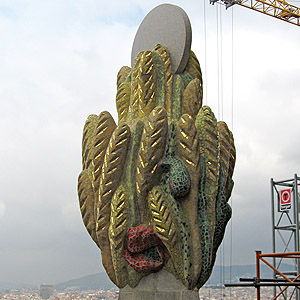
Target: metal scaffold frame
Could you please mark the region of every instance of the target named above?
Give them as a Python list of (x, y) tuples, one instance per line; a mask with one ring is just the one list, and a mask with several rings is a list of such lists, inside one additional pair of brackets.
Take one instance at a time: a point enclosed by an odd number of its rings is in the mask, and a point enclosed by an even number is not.
[[(271, 180), (271, 198), (272, 220), (272, 248), (274, 254), (279, 252), (284, 254), (294, 252), (299, 252), (299, 200), (298, 187), (300, 184), (300, 179), (295, 173), (294, 178), (286, 180), (278, 181)], [(295, 257), (292, 257), (294, 271), (290, 272), (280, 271), (286, 275), (292, 275), (294, 276), (300, 273), (300, 260)], [(279, 257), (275, 255), (273, 258), (273, 266), (276, 270), (280, 270), (283, 260), (286, 256)], [(297, 288), (296, 293), (296, 300), (300, 300), (300, 294)], [(278, 273), (274, 272), (274, 278), (278, 278)], [(274, 295), (277, 295), (276, 287), (274, 287)]]
[[(273, 300), (280, 299), (288, 300), (293, 299), (300, 300), (300, 279), (299, 224), (299, 198), (298, 187), (300, 184), (300, 178), (295, 174), (293, 179), (278, 181), (271, 180), (271, 198), (272, 220), (272, 241), (273, 253), (269, 254), (262, 254), (261, 251), (256, 251), (256, 277), (252, 278), (240, 278), (240, 282), (248, 282), (237, 284), (225, 284), (226, 287), (255, 287), (257, 290), (257, 300), (260, 300), (261, 287), (274, 286), (274, 295)], [(260, 262), (264, 263), (273, 270), (273, 278), (260, 278)], [(284, 265), (283, 261), (287, 259), (293, 270), (283, 270)], [(271, 258), (272, 262), (266, 260)]]
[[(298, 261), (300, 260), (300, 252), (280, 253), (262, 254), (262, 251), (256, 251), (256, 277), (250, 278), (240, 278), (240, 284), (225, 284), (225, 287), (252, 287), (256, 288), (257, 296), (256, 300), (261, 300), (261, 287), (274, 287), (274, 295), (272, 300), (280, 299), (289, 300), (294, 299), (298, 299), (297, 293), (299, 292), (300, 288), (300, 274), (290, 271), (288, 275), (287, 272), (282, 272), (273, 266), (272, 263), (268, 262), (268, 259), (280, 258), (281, 259), (292, 259)], [(261, 278), (261, 271), (260, 264), (261, 262), (270, 268), (274, 273), (274, 278)]]
[[(254, 284), (257, 290), (257, 300), (261, 300), (260, 294), (262, 286), (274, 286), (274, 298), (271, 300), (276, 300), (281, 296), (285, 300), (292, 299), (295, 294), (297, 300), (299, 296), (300, 286), (299, 278), (300, 274), (295, 272), (292, 276), (287, 277), (286, 275), (290, 275), (292, 274), (287, 274), (280, 271), (265, 259), (269, 258), (273, 258), (273, 260), (277, 258), (281, 259), (286, 258), (292, 259), (298, 262), (299, 264), (300, 252), (284, 253), (261, 254), (261, 251), (256, 251), (256, 276)], [(260, 278), (260, 262), (262, 262), (272, 269), (274, 273), (274, 277), (272, 281), (272, 279), (264, 279), (266, 280)], [(288, 295), (286, 290), (291, 286), (294, 290)], [(278, 292), (277, 287), (279, 290)]]

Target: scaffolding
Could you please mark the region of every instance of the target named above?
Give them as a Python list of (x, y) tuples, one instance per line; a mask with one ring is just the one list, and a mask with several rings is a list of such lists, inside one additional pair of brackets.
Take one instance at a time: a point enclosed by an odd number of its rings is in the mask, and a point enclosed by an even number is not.
[[(240, 284), (225, 284), (225, 287), (252, 287), (256, 288), (257, 296), (257, 300), (261, 300), (261, 287), (274, 287), (274, 296), (271, 300), (282, 299), (287, 300), (294, 299), (298, 299), (297, 293), (300, 291), (300, 274), (293, 272), (285, 273), (287, 272), (282, 272), (273, 266), (271, 262), (268, 261), (268, 259), (290, 259), (298, 261), (300, 260), (300, 252), (293, 252), (264, 254), (260, 251), (256, 251), (256, 277), (250, 278), (240, 278)], [(274, 273), (274, 278), (261, 278), (261, 269), (260, 264), (261, 262), (270, 268)]]
[[(293, 299), (300, 300), (300, 279), (299, 224), (299, 198), (298, 187), (300, 184), (300, 179), (295, 173), (294, 178), (286, 180), (278, 181), (271, 180), (271, 198), (272, 220), (272, 241), (273, 253), (269, 254), (264, 254), (260, 251), (256, 251), (256, 277), (252, 278), (240, 278), (240, 282), (248, 282), (237, 284), (226, 284), (225, 287), (255, 287), (257, 291), (257, 300), (260, 300), (261, 287), (271, 286), (274, 287), (274, 295), (273, 300), (278, 299), (288, 300)], [(273, 278), (261, 278), (260, 267), (261, 262), (267, 265), (273, 272)], [(286, 265), (282, 263), (289, 259), (290, 270), (284, 270)], [(267, 261), (271, 258), (271, 262)]]
[[(300, 184), (300, 179), (295, 173), (294, 178), (280, 181), (275, 181), (272, 177), (271, 182), (271, 198), (272, 220), (272, 247), (273, 253), (292, 253), (299, 252), (299, 200), (298, 187)], [(287, 257), (279, 257), (273, 256), (273, 267), (277, 270), (281, 270), (282, 274), (295, 276), (300, 273), (300, 260), (293, 257), (292, 258), (293, 271), (287, 272), (283, 270), (282, 264)], [(300, 300), (300, 294), (298, 288), (296, 291), (296, 300)], [(274, 279), (278, 278), (278, 273), (274, 272)], [(277, 294), (277, 287), (274, 287), (274, 295)]]

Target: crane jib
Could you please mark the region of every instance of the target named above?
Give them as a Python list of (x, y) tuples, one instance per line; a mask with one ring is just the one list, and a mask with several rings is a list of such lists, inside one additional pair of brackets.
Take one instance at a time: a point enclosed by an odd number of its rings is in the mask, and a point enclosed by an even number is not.
[(228, 8), (236, 4), (242, 6), (246, 7), (251, 9), (282, 20), (295, 25), (300, 26), (300, 8), (294, 5), (292, 5), (287, 2), (283, 0), (210, 0), (210, 4), (220, 3), (225, 5), (227, 9)]

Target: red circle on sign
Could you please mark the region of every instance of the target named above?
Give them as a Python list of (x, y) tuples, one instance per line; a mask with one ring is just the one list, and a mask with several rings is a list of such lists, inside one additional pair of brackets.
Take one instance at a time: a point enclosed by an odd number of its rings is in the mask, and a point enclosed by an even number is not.
[(281, 199), (283, 203), (286, 203), (290, 201), (290, 193), (287, 191), (283, 191), (282, 196), (281, 194)]

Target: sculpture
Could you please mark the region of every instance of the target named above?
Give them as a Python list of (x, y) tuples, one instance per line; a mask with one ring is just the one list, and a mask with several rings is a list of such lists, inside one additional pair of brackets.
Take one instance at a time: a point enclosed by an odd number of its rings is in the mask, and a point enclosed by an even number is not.
[(202, 105), (202, 76), (200, 66), (195, 54), (189, 50), (188, 61), (182, 72), (175, 74), (172, 70), (169, 50), (163, 45), (157, 44), (152, 51), (141, 51), (136, 57), (132, 68), (122, 66), (117, 77), (117, 92), (116, 101), (118, 113), (118, 126), (108, 112), (89, 116), (84, 126), (82, 146), (82, 170), (78, 179), (78, 194), (83, 221), (90, 235), (101, 251), (103, 265), (110, 279), (120, 288), (126, 285), (135, 287), (143, 277), (152, 272), (158, 272), (163, 268), (171, 273), (189, 289), (199, 288), (209, 279), (215, 259), (217, 250), (223, 238), (226, 225), (231, 216), (231, 209), (227, 202), (231, 194), (233, 183), (232, 178), (235, 162), (235, 148), (232, 134), (224, 122), (218, 122), (210, 108)]

